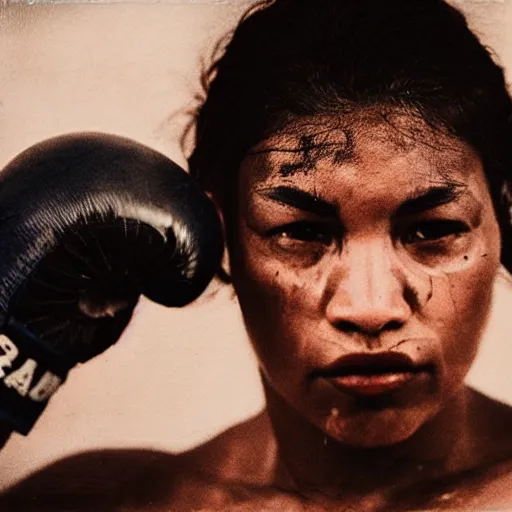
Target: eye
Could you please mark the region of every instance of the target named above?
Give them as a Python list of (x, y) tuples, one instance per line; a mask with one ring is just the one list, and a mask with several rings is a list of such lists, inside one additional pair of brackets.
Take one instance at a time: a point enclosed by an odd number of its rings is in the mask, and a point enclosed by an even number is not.
[(442, 220), (422, 222), (413, 225), (405, 234), (402, 241), (406, 244), (426, 244), (438, 242), (451, 236), (457, 236), (470, 230), (467, 225), (459, 221)]
[(320, 243), (326, 245), (330, 245), (333, 240), (333, 234), (331, 226), (322, 223), (301, 221), (302, 222), (296, 222), (271, 229), (268, 233), (271, 236), (277, 237), (284, 241), (285, 240), (307, 243)]

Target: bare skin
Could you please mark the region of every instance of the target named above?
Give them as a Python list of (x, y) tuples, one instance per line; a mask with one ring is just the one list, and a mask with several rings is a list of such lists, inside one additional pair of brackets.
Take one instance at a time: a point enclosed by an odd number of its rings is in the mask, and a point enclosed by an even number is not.
[[(236, 512), (279, 511), (294, 512), (414, 510), (450, 509), (463, 510), (508, 510), (512, 501), (512, 461), (506, 459), (503, 447), (510, 444), (509, 433), (512, 426), (512, 415), (509, 409), (478, 394), (473, 395), (486, 419), (480, 427), (480, 450), (494, 456), (474, 469), (451, 476), (426, 478), (417, 471), (412, 479), (379, 489), (363, 497), (330, 498), (320, 493), (297, 493), (286, 484), (286, 477), (279, 469), (280, 465), (276, 439), (266, 412), (231, 429), (192, 451), (179, 455), (139, 450), (116, 450), (88, 453), (64, 459), (35, 474), (0, 497), (1, 510), (9, 511), (124, 512), (146, 511), (151, 512), (219, 511)], [(367, 471), (368, 480), (374, 476)]]
[[(240, 210), (230, 249), (231, 273), (249, 335), (258, 357), (267, 400), (267, 411), (192, 451), (178, 456), (145, 452), (121, 452), (89, 454), (59, 463), (22, 483), (5, 496), (2, 510), (30, 510), (27, 497), (36, 496), (35, 510), (45, 510), (158, 511), (335, 511), (362, 510), (370, 512), (433, 509), (479, 510), (512, 508), (512, 409), (468, 389), (463, 381), (474, 359), (488, 318), (500, 257), (500, 235), (481, 162), (469, 145), (429, 128), (404, 112), (364, 111), (353, 119), (312, 118), (299, 120), (253, 148), (242, 164), (238, 189)], [(339, 369), (346, 357), (380, 355), (407, 361), (407, 369), (362, 371), (356, 364), (347, 375)]]

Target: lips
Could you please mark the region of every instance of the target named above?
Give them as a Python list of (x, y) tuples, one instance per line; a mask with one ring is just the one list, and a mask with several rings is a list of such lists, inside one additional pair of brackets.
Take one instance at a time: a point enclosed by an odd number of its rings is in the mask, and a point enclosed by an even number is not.
[(316, 376), (325, 379), (338, 390), (348, 394), (364, 397), (369, 397), (389, 394), (399, 391), (418, 379), (424, 379), (433, 370), (428, 364), (417, 364), (407, 355), (395, 352), (386, 352), (384, 353), (371, 354), (365, 353), (353, 354), (342, 357), (326, 368), (318, 372)]

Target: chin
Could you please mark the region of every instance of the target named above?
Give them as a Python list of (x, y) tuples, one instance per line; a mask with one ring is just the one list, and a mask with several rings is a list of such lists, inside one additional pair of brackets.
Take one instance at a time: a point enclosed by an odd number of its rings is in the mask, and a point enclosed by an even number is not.
[(371, 448), (388, 447), (405, 441), (412, 437), (433, 415), (434, 411), (415, 408), (409, 410), (387, 410), (375, 412), (370, 411), (347, 417), (331, 414), (321, 427), (327, 436), (340, 443), (358, 448)]

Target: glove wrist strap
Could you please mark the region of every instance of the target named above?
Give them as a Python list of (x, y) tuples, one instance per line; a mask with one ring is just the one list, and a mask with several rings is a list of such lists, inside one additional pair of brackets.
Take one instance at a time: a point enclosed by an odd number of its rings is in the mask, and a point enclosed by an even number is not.
[(51, 346), (13, 318), (8, 318), (0, 332), (0, 405), (0, 420), (6, 421), (18, 432), (25, 435), (29, 432), (46, 406), (50, 397), (60, 386), (65, 380), (69, 371), (75, 363), (57, 352)]

